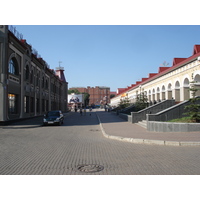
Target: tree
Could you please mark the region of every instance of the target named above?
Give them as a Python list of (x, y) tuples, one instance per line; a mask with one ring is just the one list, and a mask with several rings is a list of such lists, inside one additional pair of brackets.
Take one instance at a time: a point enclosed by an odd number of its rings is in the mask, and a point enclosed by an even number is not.
[(120, 101), (118, 105), (119, 109), (123, 109), (129, 106), (130, 106), (130, 101), (128, 97), (123, 98), (125, 99), (120, 99)]
[(110, 97), (110, 99), (116, 96), (115, 94), (111, 94)]
[(137, 94), (135, 106), (138, 111), (143, 109), (147, 107), (148, 98), (147, 97), (144, 93), (142, 93), (138, 95)]
[(80, 94), (80, 92), (76, 89), (71, 89), (73, 90), (68, 90), (68, 94), (72, 94), (72, 93), (76, 94)]
[(200, 122), (200, 104), (197, 103), (198, 99), (199, 101), (200, 99), (199, 97), (196, 97), (196, 93), (198, 90), (199, 89), (195, 88), (195, 82), (194, 79), (191, 83), (190, 81), (190, 86), (189, 91), (191, 91), (192, 96), (193, 97), (189, 99), (190, 104), (187, 106), (185, 106), (185, 109), (189, 111), (183, 114), (188, 115), (189, 115), (190, 120), (193, 122)]
[(88, 93), (81, 93), (84, 94), (84, 105), (87, 106), (89, 105), (89, 102), (90, 98), (89, 100), (90, 94)]

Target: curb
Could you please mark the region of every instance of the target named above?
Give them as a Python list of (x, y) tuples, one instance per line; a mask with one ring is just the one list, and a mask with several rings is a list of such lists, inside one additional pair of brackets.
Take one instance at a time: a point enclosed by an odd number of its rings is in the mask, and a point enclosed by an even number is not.
[(106, 138), (112, 139), (120, 141), (128, 142), (138, 144), (152, 144), (170, 146), (200, 146), (200, 142), (190, 141), (179, 141), (181, 142), (175, 141), (171, 141), (159, 140), (143, 139), (129, 138), (118, 136), (108, 135), (105, 131), (102, 124), (100, 119), (97, 113), (96, 114), (99, 121), (101, 130), (103, 134)]
[(0, 128), (5, 129), (22, 129), (35, 128), (41, 127), (44, 125), (15, 125), (11, 126), (2, 126), (4, 127), (0, 126)]

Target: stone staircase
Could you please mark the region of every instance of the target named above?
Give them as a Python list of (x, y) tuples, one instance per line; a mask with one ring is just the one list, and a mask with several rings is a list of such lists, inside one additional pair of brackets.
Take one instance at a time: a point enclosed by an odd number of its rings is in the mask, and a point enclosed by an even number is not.
[(136, 124), (146, 129), (147, 129), (147, 121), (145, 120), (141, 120), (143, 121), (140, 121), (137, 123)]

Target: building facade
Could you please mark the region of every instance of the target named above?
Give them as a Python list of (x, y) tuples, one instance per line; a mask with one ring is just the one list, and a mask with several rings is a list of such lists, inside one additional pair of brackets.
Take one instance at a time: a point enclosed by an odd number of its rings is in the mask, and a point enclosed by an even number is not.
[[(185, 58), (174, 58), (172, 67), (160, 67), (157, 73), (150, 73), (147, 78), (143, 78), (139, 81), (129, 87), (125, 88), (120, 88), (120, 89), (115, 97), (111, 99), (111, 106), (118, 106), (119, 102), (124, 98), (128, 98), (131, 103), (135, 103), (137, 95), (145, 95), (148, 99), (148, 103), (152, 103), (168, 99), (174, 99), (177, 103), (182, 101), (187, 100), (192, 97), (189, 89), (192, 83), (190, 82), (194, 81), (195, 86), (198, 90), (200, 87), (200, 45), (194, 45), (193, 52), (192, 56)], [(200, 96), (200, 90), (195, 95)]]
[(3, 123), (11, 120), (23, 118), (27, 118), (41, 115), (50, 110), (60, 109), (64, 112), (67, 111), (67, 96), (68, 84), (65, 79), (63, 71), (65, 70), (59, 67), (55, 71), (49, 68), (48, 64), (41, 58), (37, 54), (27, 42), (23, 39), (18, 36), (15, 31), (10, 30), (10, 27), (1, 24), (0, 29), (0, 122)]
[(90, 87), (88, 86), (87, 88), (81, 87), (74, 87), (69, 89), (71, 90), (76, 89), (81, 93), (88, 93), (90, 96), (90, 100), (89, 104), (92, 105), (90, 104), (99, 105), (103, 105), (101, 104), (105, 105), (106, 103), (110, 103), (110, 88), (108, 87), (102, 86)]

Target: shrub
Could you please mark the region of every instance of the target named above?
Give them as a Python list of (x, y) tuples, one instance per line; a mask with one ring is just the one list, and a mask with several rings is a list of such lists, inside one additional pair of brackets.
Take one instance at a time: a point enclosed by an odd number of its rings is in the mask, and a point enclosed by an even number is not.
[(196, 97), (196, 93), (198, 90), (199, 89), (195, 88), (195, 81), (192, 81), (190, 85), (189, 91), (191, 91), (192, 96), (193, 97), (189, 99), (190, 104), (187, 106), (185, 106), (185, 109), (189, 111), (183, 114), (190, 116), (189, 117), (192, 122), (200, 122), (200, 103), (199, 105), (197, 101), (200, 100), (200, 98), (198, 97)]

